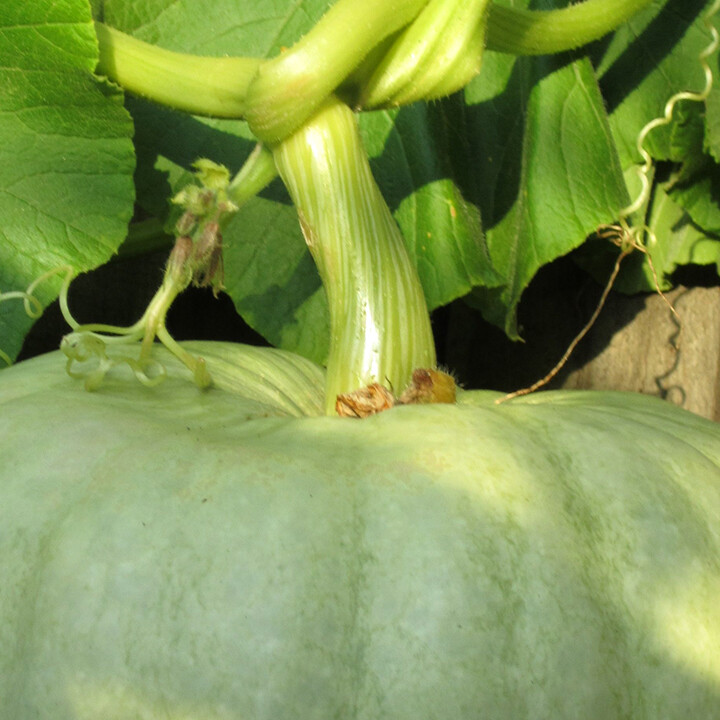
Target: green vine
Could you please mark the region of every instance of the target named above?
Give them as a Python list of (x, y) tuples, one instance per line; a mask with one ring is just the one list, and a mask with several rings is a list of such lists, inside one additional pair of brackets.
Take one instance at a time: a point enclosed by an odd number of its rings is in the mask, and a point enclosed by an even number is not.
[[(204, 57), (172, 52), (143, 42), (101, 23), (95, 23), (101, 52), (97, 70), (130, 91), (175, 108), (196, 114), (247, 119), (259, 140), (276, 144), (303, 124), (336, 91), (353, 99), (357, 107), (372, 108), (435, 98), (461, 88), (480, 69), (483, 48), (520, 55), (556, 53), (583, 45), (605, 35), (649, 4), (652, 0), (586, 0), (562, 9), (543, 11), (512, 8), (481, 0), (338, 0), (306, 35), (278, 56), (267, 60), (244, 57)], [(412, 40), (422, 42), (422, 51), (415, 56)]]
[(435, 356), (427, 308), (418, 278), (390, 212), (375, 185), (348, 102), (358, 109), (393, 106), (440, 97), (463, 87), (479, 72), (485, 47), (520, 54), (563, 51), (598, 38), (647, 5), (650, 0), (589, 0), (560, 10), (528, 11), (496, 6), (484, 0), (336, 0), (317, 24), (292, 46), (272, 59), (196, 57), (157, 48), (98, 23), (96, 27), (100, 50), (99, 70), (128, 90), (187, 112), (246, 119), (260, 143), (235, 179), (207, 161), (198, 162), (199, 186), (189, 186), (173, 199), (183, 207), (163, 284), (141, 319), (128, 329), (97, 325), (77, 327), (63, 346), (72, 364), (94, 357), (98, 362), (88, 381), (94, 388), (113, 364), (105, 349), (110, 344), (140, 342), (139, 357), (128, 363), (142, 383), (156, 383), (163, 373), (151, 363), (150, 350), (156, 337), (186, 363), (200, 387), (211, 383), (202, 359), (191, 357), (166, 333), (166, 312), (176, 295), (191, 283), (222, 289), (222, 227), (232, 211), (280, 174), (295, 203), (310, 252), (316, 261), (329, 300), (331, 329), (326, 408), (333, 413), (337, 396), (371, 385), (406, 388), (415, 369), (434, 367)]

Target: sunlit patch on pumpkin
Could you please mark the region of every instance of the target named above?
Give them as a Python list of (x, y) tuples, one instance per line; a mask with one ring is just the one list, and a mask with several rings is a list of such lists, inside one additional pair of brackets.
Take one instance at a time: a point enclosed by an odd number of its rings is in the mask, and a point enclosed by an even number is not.
[(710, 576), (706, 566), (696, 563), (687, 569), (688, 576), (674, 586), (672, 596), (662, 596), (656, 599), (653, 607), (654, 634), (663, 651), (672, 657), (679, 667), (684, 668), (709, 684), (720, 685), (720, 663), (718, 659), (718, 649), (720, 645), (720, 619), (717, 613), (717, 607), (720, 602), (720, 579)]
[(134, 688), (116, 681), (105, 683), (81, 678), (69, 683), (67, 690), (68, 700), (74, 711), (73, 716), (80, 720), (129, 720), (159, 720), (159, 718), (172, 718), (172, 720), (230, 720), (236, 716), (229, 710), (206, 707), (189, 707), (190, 702), (184, 706), (177, 704), (169, 704), (165, 698), (151, 698)]

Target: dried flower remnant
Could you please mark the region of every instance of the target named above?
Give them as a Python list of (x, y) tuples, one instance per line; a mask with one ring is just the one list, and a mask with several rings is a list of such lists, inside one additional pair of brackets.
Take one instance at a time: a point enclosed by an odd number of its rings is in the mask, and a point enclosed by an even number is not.
[(341, 417), (357, 418), (361, 419), (394, 407), (395, 399), (390, 391), (378, 383), (374, 383), (352, 392), (338, 395), (335, 407), (337, 414)]
[(413, 371), (412, 381), (398, 399), (388, 389), (378, 383), (374, 383), (349, 393), (338, 395), (335, 407), (338, 416), (362, 419), (389, 409), (397, 405), (426, 404), (438, 403), (451, 404), (456, 402), (456, 382), (452, 375), (441, 370), (421, 368)]
[(223, 259), (223, 240), (218, 221), (210, 221), (205, 224), (195, 245), (193, 255), (193, 284), (199, 287), (211, 287), (216, 298), (219, 291), (223, 289), (224, 270)]
[(456, 402), (456, 383), (453, 375), (438, 369), (417, 369), (413, 371), (411, 384), (407, 387), (398, 400), (398, 404), (428, 404), (432, 403), (451, 404)]

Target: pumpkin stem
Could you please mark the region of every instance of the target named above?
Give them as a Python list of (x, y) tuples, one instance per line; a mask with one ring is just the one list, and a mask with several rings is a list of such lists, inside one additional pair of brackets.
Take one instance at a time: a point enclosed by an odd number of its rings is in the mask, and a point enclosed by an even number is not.
[(374, 180), (353, 112), (339, 100), (331, 99), (316, 116), (274, 149), (275, 162), (296, 206), (307, 245), (317, 265), (328, 298), (331, 336), (328, 362), (326, 404), (327, 414), (334, 414), (337, 396), (377, 383), (391, 389), (401, 389), (411, 383), (413, 369), (434, 367), (436, 363), (434, 344), (426, 302), (420, 282), (399, 230)]

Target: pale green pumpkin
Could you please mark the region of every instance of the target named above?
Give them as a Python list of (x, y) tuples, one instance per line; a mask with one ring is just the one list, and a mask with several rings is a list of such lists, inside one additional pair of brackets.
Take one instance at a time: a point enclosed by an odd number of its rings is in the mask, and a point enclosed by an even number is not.
[(555, 392), (495, 406), (495, 393), (462, 393), (457, 406), (400, 407), (361, 421), (323, 417), (323, 372), (281, 351), (195, 343), (190, 350), (206, 356), (217, 386), (203, 393), (186, 380), (187, 370), (162, 353), (170, 378), (158, 387), (144, 388), (116, 369), (97, 393), (88, 393), (64, 374), (61, 357), (48, 355), (3, 371), (0, 377), (0, 694), (3, 718), (15, 720), (279, 720), (284, 719), (601, 720), (714, 720), (720, 716), (720, 427), (656, 400), (627, 394)]

